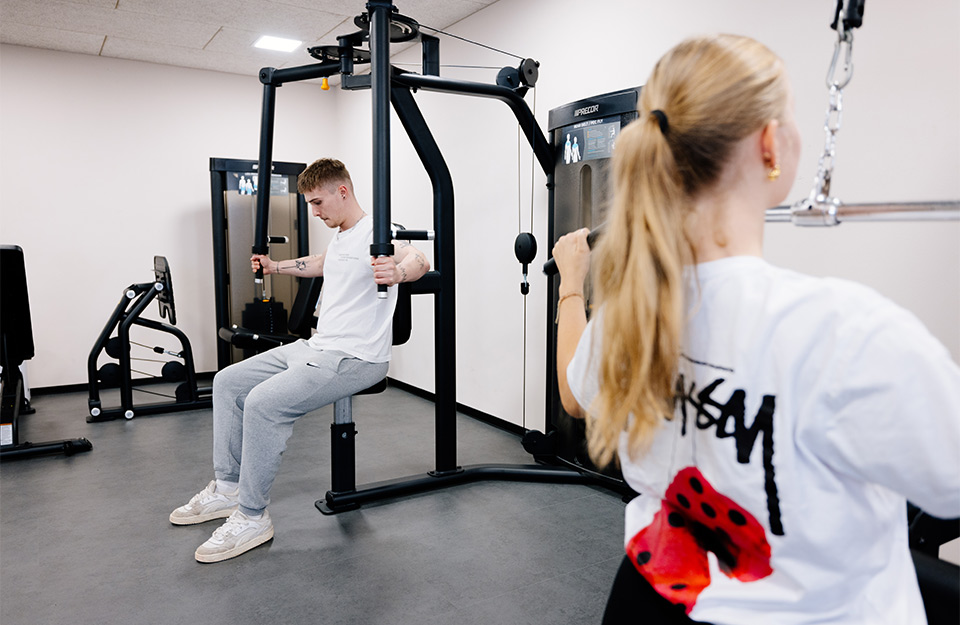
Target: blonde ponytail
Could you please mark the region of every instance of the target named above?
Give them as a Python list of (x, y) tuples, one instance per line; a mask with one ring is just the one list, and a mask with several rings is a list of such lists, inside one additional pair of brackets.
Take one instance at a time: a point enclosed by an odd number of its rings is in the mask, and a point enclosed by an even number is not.
[(684, 267), (696, 263), (694, 249), (685, 229), (696, 196), (715, 182), (736, 143), (782, 113), (786, 102), (786, 81), (780, 60), (761, 44), (743, 37), (724, 35), (690, 40), (678, 45), (659, 61), (641, 95), (638, 120), (624, 129), (617, 141), (613, 162), (615, 194), (605, 233), (594, 253), (593, 282), (602, 319), (602, 354), (598, 365), (600, 393), (588, 410), (587, 435), (590, 454), (600, 467), (614, 459), (622, 432), (627, 432), (631, 456), (643, 453), (661, 421), (672, 417), (674, 387), (683, 337), (686, 309)]
[(602, 357), (599, 370), (601, 391), (594, 411), (604, 418), (588, 421), (588, 443), (591, 454), (600, 467), (610, 463), (621, 434), (625, 429), (639, 448), (652, 436), (659, 421), (671, 413), (673, 375), (679, 350), (683, 301), (683, 266), (690, 256), (690, 247), (683, 234), (683, 219), (687, 209), (677, 166), (657, 119), (650, 117), (627, 127), (619, 138), (614, 170), (617, 188), (612, 213), (604, 236), (596, 251), (593, 280), (603, 312)]

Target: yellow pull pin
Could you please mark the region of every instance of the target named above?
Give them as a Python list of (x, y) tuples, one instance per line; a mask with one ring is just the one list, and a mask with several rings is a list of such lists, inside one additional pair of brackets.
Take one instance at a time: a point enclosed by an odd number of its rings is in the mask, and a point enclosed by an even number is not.
[(322, 80), (321, 89), (324, 90), (328, 90), (330, 89), (327, 77), (323, 77)]

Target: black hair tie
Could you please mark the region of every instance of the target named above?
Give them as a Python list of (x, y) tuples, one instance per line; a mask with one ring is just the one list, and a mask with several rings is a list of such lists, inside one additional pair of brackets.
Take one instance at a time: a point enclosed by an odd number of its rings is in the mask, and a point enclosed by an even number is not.
[(667, 117), (663, 111), (659, 109), (655, 109), (650, 113), (657, 118), (661, 132), (665, 135), (668, 133), (669, 127)]

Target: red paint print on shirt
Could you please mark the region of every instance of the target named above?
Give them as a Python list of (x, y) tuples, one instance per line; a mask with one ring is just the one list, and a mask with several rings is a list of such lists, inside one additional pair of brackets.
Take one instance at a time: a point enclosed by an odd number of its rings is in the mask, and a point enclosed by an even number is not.
[(627, 553), (638, 570), (661, 595), (690, 613), (700, 593), (710, 582), (707, 552), (714, 552), (723, 574), (743, 582), (757, 581), (771, 574), (770, 559), (771, 551), (763, 528), (753, 515), (727, 497), (716, 491), (695, 467), (687, 467), (677, 474), (666, 493), (666, 499), (650, 524), (634, 536), (627, 545)]

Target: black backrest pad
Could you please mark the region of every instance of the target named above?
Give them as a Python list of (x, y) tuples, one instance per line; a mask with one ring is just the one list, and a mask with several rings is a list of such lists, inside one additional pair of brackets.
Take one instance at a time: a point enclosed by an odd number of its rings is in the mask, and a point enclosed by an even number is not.
[(165, 257), (161, 256), (154, 256), (154, 265), (155, 281), (162, 284), (163, 288), (157, 297), (158, 306), (161, 318), (166, 318), (171, 325), (176, 325), (176, 315), (172, 283), (172, 278), (169, 266)]
[(311, 331), (316, 324), (315, 313), (323, 282), (323, 277), (301, 279), (294, 302), (291, 307), (288, 324), (288, 331), (304, 338), (309, 337)]
[(0, 248), (0, 333), (2, 337), (3, 366), (17, 366), (24, 361), (31, 358), (35, 355), (29, 304), (23, 250), (18, 246), (3, 244)]
[(397, 286), (398, 290), (398, 297), (393, 320), (393, 345), (401, 345), (405, 343), (409, 340), (412, 329), (411, 288), (410, 283), (402, 283)]

